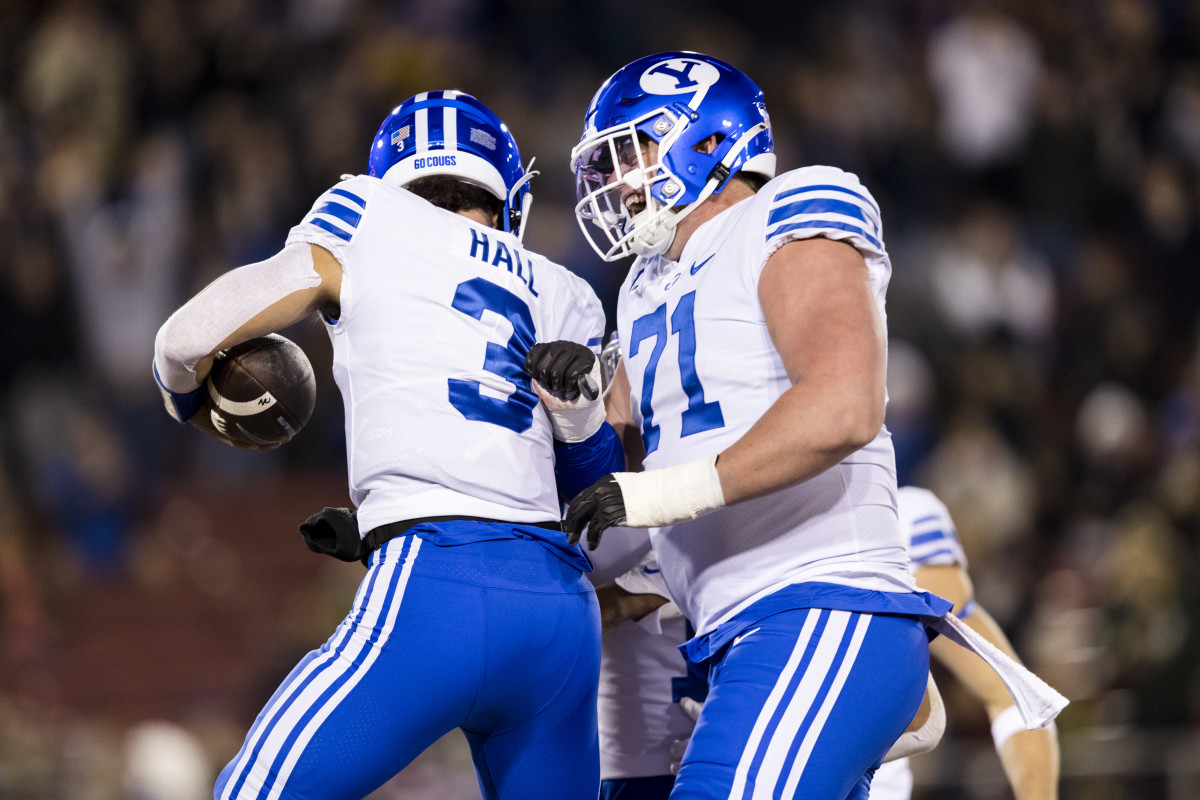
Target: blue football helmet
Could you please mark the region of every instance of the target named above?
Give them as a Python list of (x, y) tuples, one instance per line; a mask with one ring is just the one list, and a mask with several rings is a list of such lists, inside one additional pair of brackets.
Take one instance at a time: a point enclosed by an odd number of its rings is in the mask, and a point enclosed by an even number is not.
[(418, 178), (435, 175), (450, 175), (481, 187), (503, 202), (501, 218), (502, 229), (521, 237), (523, 223), (532, 199), (528, 183), (536, 173), (523, 168), (517, 145), (507, 127), (493, 112), (471, 95), (452, 90), (424, 92), (404, 101), (384, 120), (373, 141), (369, 158), (369, 175), (402, 187)]
[[(708, 197), (721, 191), (738, 171), (774, 178), (775, 162), (772, 133), (762, 91), (741, 71), (715, 58), (692, 52), (667, 52), (638, 59), (618, 71), (603, 84), (588, 107), (582, 140), (572, 151), (572, 169), (576, 176), (577, 196), (576, 216), (588, 241), (604, 260), (613, 261), (631, 254), (650, 255), (663, 252), (671, 245), (677, 223)], [(715, 135), (718, 141), (711, 153), (696, 148)]]

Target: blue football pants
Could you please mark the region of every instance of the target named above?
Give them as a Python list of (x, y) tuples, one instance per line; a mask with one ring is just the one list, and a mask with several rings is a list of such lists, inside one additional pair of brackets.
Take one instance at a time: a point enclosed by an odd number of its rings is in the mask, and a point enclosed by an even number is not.
[(701, 798), (839, 800), (866, 800), (871, 776), (889, 747), (903, 733), (919, 707), (926, 686), (928, 645), (924, 626), (916, 618), (821, 609), (796, 609), (765, 618), (731, 643), (710, 667), (710, 690), (670, 796), (671, 800), (697, 800)]
[(599, 664), (599, 616), (594, 594), (584, 575), (535, 542), (507, 538), (444, 548), (409, 534), (390, 541), (373, 556), (350, 613), (325, 645), (307, 655), (291, 672), (260, 713), (237, 756), (222, 770), (213, 795), (219, 800), (248, 799), (358, 800), (379, 787), (449, 730), (461, 727), (469, 743), (484, 800), (560, 799), (596, 800), (599, 784), (596, 698)]

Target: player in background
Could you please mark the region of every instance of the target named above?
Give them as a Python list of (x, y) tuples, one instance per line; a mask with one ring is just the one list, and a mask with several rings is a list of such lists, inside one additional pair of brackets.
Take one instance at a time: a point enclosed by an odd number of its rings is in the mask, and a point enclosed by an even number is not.
[(599, 800), (661, 800), (667, 797), (674, 781), (672, 745), (689, 737), (695, 720), (675, 698), (692, 697), (702, 701), (707, 687), (702, 678), (689, 674), (688, 664), (677, 647), (689, 637), (687, 624), (675, 603), (670, 601), (644, 531), (616, 527), (608, 532), (601, 547), (590, 554), (594, 568), (590, 576), (597, 588), (603, 630), (598, 712), (602, 784)]
[[(524, 368), (528, 358), (543, 377), (565, 374), (547, 367), (599, 348), (604, 320), (600, 303), (586, 282), (521, 245), (530, 179), (508, 128), (478, 100), (459, 91), (431, 91), (403, 101), (384, 121), (371, 146), (368, 175), (349, 176), (320, 196), (275, 257), (228, 272), (167, 319), (156, 340), (155, 373), (171, 415), (209, 431), (203, 382), (217, 351), (319, 313), (332, 340), (334, 377), (344, 400), (350, 494), (358, 512), (350, 541), (336, 540), (342, 558), (364, 557), (368, 567), (349, 614), (327, 642), (300, 662), (268, 702), (214, 788), (217, 800), (265, 797), (349, 800), (370, 794), (447, 731), (461, 727), (471, 748), (483, 798), (513, 800), (535, 797), (594, 800), (599, 784), (595, 712), (600, 620), (585, 555), (561, 532), (555, 466), (603, 474), (624, 461), (614, 432), (593, 403), (581, 410), (564, 395), (557, 411), (538, 407), (545, 395)], [(538, 353), (534, 342), (561, 342)]]
[(572, 537), (586, 529), (590, 546), (614, 523), (652, 529), (650, 537), (670, 593), (698, 633), (686, 646), (690, 662), (708, 668), (709, 693), (675, 783), (672, 798), (777, 796), (837, 800), (866, 797), (869, 774), (919, 709), (928, 674), (928, 645), (921, 617), (941, 617), (950, 604), (915, 589), (896, 519), (894, 458), (884, 419), (886, 343), (883, 298), (891, 271), (875, 202), (854, 176), (831, 167), (806, 167), (776, 177), (772, 138), (761, 92), (745, 74), (707, 55), (674, 52), (639, 59), (620, 70), (601, 87), (587, 111), (584, 136), (571, 155), (579, 193), (577, 215), (586, 235), (605, 260), (637, 255), (618, 297), (617, 315), (624, 360), (614, 379), (610, 416), (640, 439), (646, 470), (606, 476), (574, 498), (565, 521)]
[[(979, 657), (939, 637), (930, 644), (931, 656), (945, 667), (983, 703), (992, 726), (992, 735), (1009, 783), (1017, 800), (1055, 800), (1058, 796), (1059, 757), (1057, 737), (1053, 724), (1042, 729), (1026, 730), (1017, 708), (998, 677)], [(965, 556), (946, 506), (931, 491), (911, 486), (900, 487), (898, 501), (901, 526), (908, 536), (910, 557), (918, 586), (954, 602), (954, 613), (997, 647), (1014, 658), (1018, 657), (998, 624), (976, 602)], [(870, 800), (909, 800), (914, 780), (906, 758), (884, 764), (876, 773), (870, 790)]]

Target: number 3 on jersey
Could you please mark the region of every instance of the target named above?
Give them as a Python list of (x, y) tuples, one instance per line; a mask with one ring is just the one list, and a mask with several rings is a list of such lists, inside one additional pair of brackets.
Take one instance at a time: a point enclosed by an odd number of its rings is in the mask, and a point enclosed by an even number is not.
[[(725, 426), (719, 402), (705, 402), (703, 387), (695, 368), (696, 342), (694, 319), (695, 290), (682, 296), (670, 318), (670, 333), (679, 336), (678, 362), (681, 385), (688, 398), (688, 409), (682, 413), (680, 436), (684, 437)], [(643, 341), (654, 337), (655, 341), (644, 371), (640, 408), (642, 416), (642, 440), (647, 456), (657, 449), (661, 433), (660, 426), (653, 422), (653, 399), (656, 371), (667, 340), (667, 305), (664, 303), (650, 313), (633, 321), (629, 356), (636, 357)]]
[(482, 395), (480, 381), (449, 379), (449, 401), (465, 418), (502, 426), (519, 434), (531, 427), (538, 399), (524, 370), (524, 358), (535, 342), (533, 321), (527, 304), (513, 293), (480, 277), (459, 284), (451, 304), (453, 308), (479, 321), (487, 310), (507, 318), (513, 327), (513, 333), (503, 345), (492, 342), (487, 343), (482, 368), (513, 385), (514, 391), (507, 399), (500, 399)]

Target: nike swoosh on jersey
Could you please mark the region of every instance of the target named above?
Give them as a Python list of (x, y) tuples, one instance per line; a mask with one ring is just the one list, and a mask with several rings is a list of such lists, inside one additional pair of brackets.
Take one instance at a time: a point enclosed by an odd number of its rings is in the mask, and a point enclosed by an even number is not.
[(694, 275), (710, 261), (715, 255), (715, 253), (702, 261), (698, 263), (693, 263), (690, 269), (690, 274)]

